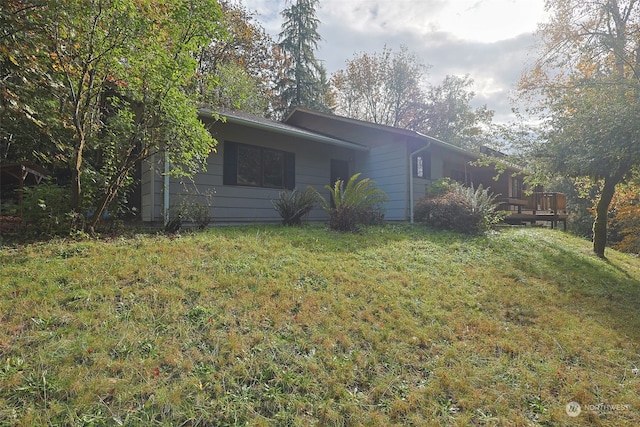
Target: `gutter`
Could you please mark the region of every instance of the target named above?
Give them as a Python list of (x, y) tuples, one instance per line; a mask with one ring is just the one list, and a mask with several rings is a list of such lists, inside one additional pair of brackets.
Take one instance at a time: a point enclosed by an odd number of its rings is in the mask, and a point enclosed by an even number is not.
[(410, 174), (409, 178), (410, 194), (410, 223), (413, 224), (414, 222), (414, 203), (415, 205), (414, 196), (414, 173), (413, 160), (414, 156), (430, 148), (431, 144), (431, 139), (427, 139), (427, 144), (419, 149), (409, 154), (410, 169), (409, 167)]

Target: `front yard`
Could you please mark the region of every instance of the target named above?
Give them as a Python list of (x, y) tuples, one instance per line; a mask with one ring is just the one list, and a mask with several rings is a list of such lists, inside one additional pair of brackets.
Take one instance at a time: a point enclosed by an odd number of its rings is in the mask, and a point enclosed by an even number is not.
[(0, 425), (476, 425), (620, 426), (640, 424), (640, 347), (640, 259), (610, 251), (608, 262), (592, 256), (590, 243), (550, 229), (511, 229), (471, 238), (453, 233), (436, 233), (419, 226), (393, 225), (367, 228), (355, 235), (330, 232), (320, 225), (297, 228), (274, 226), (223, 227), (177, 237), (141, 235), (107, 241), (56, 241), (0, 250)]

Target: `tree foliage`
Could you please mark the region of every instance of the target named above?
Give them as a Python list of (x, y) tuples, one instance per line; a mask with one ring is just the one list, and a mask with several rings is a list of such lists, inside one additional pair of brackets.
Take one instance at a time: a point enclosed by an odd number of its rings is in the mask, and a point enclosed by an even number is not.
[(43, 97), (40, 87), (54, 85), (49, 69), (50, 59), (40, 48), (48, 41), (46, 35), (40, 30), (39, 21), (47, 16), (49, 12), (45, 3), (36, 1), (8, 0), (0, 4), (0, 148), (0, 159), (14, 161), (52, 159), (61, 154), (50, 135), (51, 131), (39, 116), (39, 112), (55, 109), (57, 105), (49, 98)]
[(346, 68), (333, 74), (332, 83), (335, 94), (336, 112), (345, 116), (380, 124), (419, 131), (464, 148), (477, 148), (487, 142), (493, 114), (486, 106), (474, 109), (470, 104), (475, 94), (470, 88), (474, 81), (468, 77), (447, 76), (440, 85), (429, 85), (426, 80), (428, 67), (420, 63), (417, 57), (404, 46), (397, 53), (384, 46), (382, 53), (362, 53), (347, 62)]
[(303, 106), (321, 111), (329, 111), (328, 102), (329, 85), (324, 67), (315, 56), (315, 52), (321, 39), (318, 29), (320, 22), (316, 15), (317, 0), (292, 0), (290, 6), (281, 13), (284, 19), (278, 45), (278, 49), (284, 63), (276, 85), (276, 91), (283, 101), (279, 114), (284, 115), (295, 106)]
[[(194, 75), (197, 63), (193, 56), (218, 33), (219, 8), (215, 0), (165, 0), (158, 2), (131, 0), (102, 0), (91, 2), (80, 0), (47, 0), (41, 8), (35, 6), (25, 9), (18, 19), (27, 32), (22, 38), (32, 37), (37, 43), (21, 45), (27, 50), (21, 54), (32, 60), (47, 77), (42, 79), (22, 69), (20, 77), (28, 83), (19, 95), (21, 99), (38, 100), (33, 116), (54, 142), (72, 174), (72, 206), (76, 212), (90, 208), (95, 211), (91, 225), (96, 224), (102, 213), (131, 179), (131, 171), (140, 160), (161, 152), (167, 153), (174, 174), (190, 174), (201, 168), (215, 142), (197, 117), (196, 103), (184, 92)], [(89, 173), (94, 190), (86, 193), (83, 177)]]
[(636, 254), (640, 254), (640, 183), (636, 182), (631, 182), (618, 186), (611, 203), (609, 225), (610, 223), (610, 239), (613, 247), (619, 250)]
[(426, 97), (427, 102), (424, 120), (416, 126), (416, 130), (463, 148), (476, 149), (483, 145), (494, 145), (490, 138), (492, 127), (493, 111), (488, 109), (486, 105), (475, 108), (470, 105), (475, 94), (470, 88), (474, 81), (468, 75), (463, 76), (447, 76), (439, 86), (430, 86)]
[(221, 31), (209, 44), (202, 48), (198, 58), (198, 71), (197, 88), (203, 102), (217, 108), (238, 110), (264, 116), (273, 102), (271, 98), (278, 71), (277, 63), (273, 53), (275, 43), (262, 27), (254, 21), (254, 15), (241, 5), (221, 0)]
[(385, 46), (382, 53), (363, 53), (346, 62), (346, 69), (337, 71), (332, 77), (332, 82), (336, 95), (336, 112), (346, 116), (379, 124), (398, 127), (413, 128), (424, 118), (423, 109), (425, 102), (425, 92), (421, 87), (427, 67), (420, 63), (415, 55), (411, 54), (405, 46), (395, 53)]
[(594, 252), (603, 258), (606, 244), (608, 209), (617, 185), (627, 180), (632, 170), (640, 165), (640, 64), (640, 3), (636, 0), (599, 0), (588, 2), (576, 0), (547, 0), (546, 7), (552, 13), (549, 23), (542, 25), (539, 32), (543, 42), (541, 57), (523, 77), (521, 85), (524, 94), (541, 101), (534, 110), (546, 125), (544, 142), (531, 148), (532, 158), (541, 160), (540, 165), (570, 177), (582, 176), (603, 180), (602, 190), (597, 204), (593, 232)]

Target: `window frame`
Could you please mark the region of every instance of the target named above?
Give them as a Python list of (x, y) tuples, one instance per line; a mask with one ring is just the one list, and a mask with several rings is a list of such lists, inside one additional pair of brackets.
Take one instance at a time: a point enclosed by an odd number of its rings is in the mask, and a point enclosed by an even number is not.
[[(223, 184), (256, 188), (279, 189), (287, 189), (292, 190), (295, 186), (295, 157), (294, 153), (278, 149), (250, 144), (231, 142), (233, 141), (224, 141), (223, 168)], [(242, 180), (241, 176), (243, 156), (239, 155), (241, 149), (248, 150), (255, 150), (258, 154), (258, 162), (260, 169), (258, 174), (259, 178), (257, 183)], [(279, 165), (281, 178), (281, 184), (277, 185), (270, 184), (265, 177), (265, 172), (269, 166), (265, 163), (270, 154), (280, 158), (280, 161), (272, 164)]]

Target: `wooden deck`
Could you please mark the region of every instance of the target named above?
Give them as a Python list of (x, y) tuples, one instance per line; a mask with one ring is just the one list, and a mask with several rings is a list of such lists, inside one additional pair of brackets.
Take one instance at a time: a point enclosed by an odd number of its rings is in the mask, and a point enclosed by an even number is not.
[(562, 193), (548, 192), (536, 192), (525, 198), (500, 198), (495, 200), (500, 204), (500, 209), (510, 213), (504, 220), (505, 223), (514, 225), (533, 224), (540, 222), (548, 223), (553, 228), (557, 228), (558, 224), (562, 222), (564, 231), (567, 227), (566, 223), (568, 216), (566, 201), (566, 195)]

